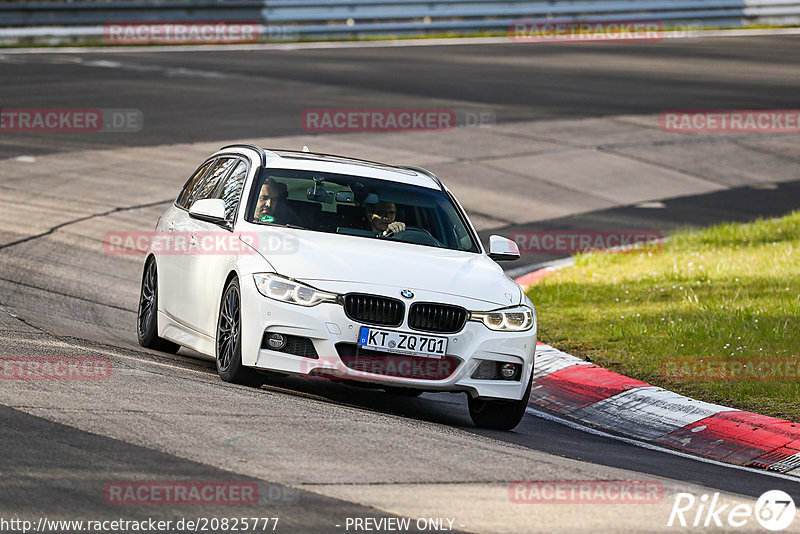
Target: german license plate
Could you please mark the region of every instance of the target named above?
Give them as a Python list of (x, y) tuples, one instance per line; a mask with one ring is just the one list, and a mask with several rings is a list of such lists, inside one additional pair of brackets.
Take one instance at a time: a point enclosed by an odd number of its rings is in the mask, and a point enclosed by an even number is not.
[(358, 343), (359, 347), (392, 353), (426, 357), (439, 359), (446, 355), (448, 338), (442, 337), (407, 333), (361, 326)]

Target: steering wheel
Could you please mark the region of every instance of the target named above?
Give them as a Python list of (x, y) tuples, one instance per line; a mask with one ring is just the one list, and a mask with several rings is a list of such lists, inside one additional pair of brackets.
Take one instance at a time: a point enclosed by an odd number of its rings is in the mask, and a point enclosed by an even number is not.
[(445, 246), (427, 230), (419, 227), (407, 226), (405, 230), (395, 233), (388, 230), (381, 235), (382, 237), (396, 239), (402, 241), (416, 244), (431, 245), (439, 247)]

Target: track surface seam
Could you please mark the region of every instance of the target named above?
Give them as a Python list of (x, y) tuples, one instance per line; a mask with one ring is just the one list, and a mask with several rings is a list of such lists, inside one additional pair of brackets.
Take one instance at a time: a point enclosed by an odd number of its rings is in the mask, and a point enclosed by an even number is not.
[(47, 231), (20, 239), (6, 244), (0, 245), (0, 251), (5, 249), (51, 235), (56, 231), (65, 227), (97, 218), (103, 217), (117, 213), (156, 206), (174, 201), (175, 200), (171, 198), (166, 200), (125, 207), (119, 207), (103, 212), (89, 215), (61, 223), (52, 227)]

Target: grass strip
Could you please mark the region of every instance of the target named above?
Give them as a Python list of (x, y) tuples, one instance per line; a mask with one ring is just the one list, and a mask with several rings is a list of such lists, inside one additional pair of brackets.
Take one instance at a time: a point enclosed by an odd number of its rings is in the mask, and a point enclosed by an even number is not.
[(800, 422), (800, 211), (778, 219), (762, 219), (746, 224), (723, 224), (699, 231), (681, 231), (670, 236), (669, 242), (628, 253), (590, 253), (577, 255), (575, 266), (557, 272), (527, 290), (538, 309), (540, 339), (560, 349), (620, 373), (697, 399)]

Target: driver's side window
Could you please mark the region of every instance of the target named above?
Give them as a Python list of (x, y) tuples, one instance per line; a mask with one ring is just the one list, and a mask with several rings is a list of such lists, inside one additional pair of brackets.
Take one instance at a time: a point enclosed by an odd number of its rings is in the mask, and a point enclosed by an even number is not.
[(190, 207), (195, 201), (203, 199), (214, 198), (214, 193), (219, 183), (227, 174), (230, 169), (238, 160), (234, 158), (226, 158), (222, 157), (215, 167), (209, 172), (204, 182), (193, 190), (188, 201)]
[(232, 222), (238, 206), (245, 180), (247, 175), (248, 167), (244, 161), (239, 161), (230, 176), (226, 179), (221, 188), (220, 193), (220, 198), (225, 202), (225, 220)]
[(183, 190), (177, 200), (177, 205), (185, 209), (189, 209), (190, 205), (190, 200), (192, 196), (201, 183), (203, 178), (208, 170), (216, 161), (216, 159), (212, 159), (199, 168), (186, 183)]

